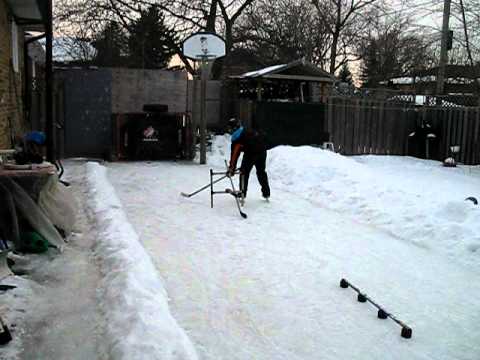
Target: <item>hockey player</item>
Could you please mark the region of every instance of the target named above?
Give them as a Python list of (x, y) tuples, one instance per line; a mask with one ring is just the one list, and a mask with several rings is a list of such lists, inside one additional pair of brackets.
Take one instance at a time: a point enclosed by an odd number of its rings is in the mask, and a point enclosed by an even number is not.
[(232, 131), (231, 140), (231, 151), (228, 175), (233, 177), (239, 156), (243, 151), (243, 156), (240, 168), (240, 180), (239, 185), (241, 197), (245, 198), (247, 194), (249, 175), (254, 165), (255, 167), (258, 180), (261, 186), (262, 196), (267, 200), (270, 196), (270, 190), (266, 168), (267, 148), (265, 138), (262, 134), (255, 130), (244, 127), (239, 120), (233, 118), (229, 120), (229, 125)]

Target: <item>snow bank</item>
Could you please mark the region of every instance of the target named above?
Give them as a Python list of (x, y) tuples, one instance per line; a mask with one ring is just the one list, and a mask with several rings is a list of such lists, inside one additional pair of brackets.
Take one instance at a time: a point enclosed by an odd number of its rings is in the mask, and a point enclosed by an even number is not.
[(40, 286), (32, 280), (23, 278), (19, 276), (9, 276), (0, 281), (0, 284), (17, 286), (15, 289), (0, 293), (1, 298), (0, 307), (0, 315), (12, 334), (12, 341), (6, 345), (0, 347), (0, 359), (5, 360), (10, 360), (19, 359), (23, 349), (24, 343), (23, 338), (25, 334), (25, 325), (31, 315), (32, 308), (36, 306), (36, 296), (39, 291)]
[[(275, 188), (295, 193), (319, 205), (349, 215), (358, 222), (369, 224), (380, 228), (400, 239), (413, 243), (417, 246), (448, 255), (453, 259), (469, 266), (478, 266), (480, 251), (480, 207), (464, 199), (472, 195), (480, 200), (480, 167), (471, 167), (443, 168), (440, 162), (395, 156), (360, 156), (348, 157), (328, 151), (308, 146), (295, 147), (289, 146), (279, 146), (269, 151), (267, 167), (272, 189), (272, 199), (275, 199)], [(229, 136), (220, 136), (215, 138), (208, 164), (224, 168), (223, 159), (229, 157)]]
[(100, 303), (105, 317), (106, 350), (109, 354), (103, 354), (105, 358), (118, 359), (136, 359), (189, 360), (198, 358), (195, 350), (190, 340), (171, 315), (168, 306), (168, 296), (158, 273), (139, 241), (138, 237), (126, 216), (112, 186), (107, 179), (105, 168), (95, 163), (87, 163), (87, 179), (91, 200), (89, 205), (96, 222), (98, 239), (95, 251), (104, 275), (99, 292)]

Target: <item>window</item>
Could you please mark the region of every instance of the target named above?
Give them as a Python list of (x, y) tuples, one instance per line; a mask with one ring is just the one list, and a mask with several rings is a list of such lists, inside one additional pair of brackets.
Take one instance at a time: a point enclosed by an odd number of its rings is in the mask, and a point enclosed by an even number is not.
[(19, 72), (19, 59), (18, 38), (18, 29), (17, 25), (13, 20), (12, 23), (11, 29), (12, 41), (12, 65), (15, 72)]

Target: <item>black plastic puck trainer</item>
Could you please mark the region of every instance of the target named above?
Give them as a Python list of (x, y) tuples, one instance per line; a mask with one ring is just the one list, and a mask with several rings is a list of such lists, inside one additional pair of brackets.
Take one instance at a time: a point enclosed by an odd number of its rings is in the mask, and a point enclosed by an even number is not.
[(408, 339), (412, 337), (412, 329), (408, 327), (403, 327), (401, 331), (401, 335), (403, 338), (407, 338)]
[(388, 318), (388, 314), (382, 309), (379, 309), (377, 315), (378, 318), (381, 319), (386, 319)]
[(365, 303), (367, 300), (366, 296), (360, 293), (359, 293), (357, 298), (358, 302), (360, 302)]

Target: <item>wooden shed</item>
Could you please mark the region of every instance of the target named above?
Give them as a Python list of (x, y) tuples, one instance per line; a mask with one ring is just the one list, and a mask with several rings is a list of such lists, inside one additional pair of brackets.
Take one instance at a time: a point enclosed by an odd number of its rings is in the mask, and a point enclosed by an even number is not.
[(334, 76), (320, 68), (302, 59), (290, 63), (270, 66), (265, 68), (230, 77), (237, 81), (238, 97), (243, 98), (260, 101), (285, 101), (305, 103), (306, 102), (322, 102), (329, 93), (335, 80)]
[(244, 124), (268, 133), (271, 145), (321, 145), (329, 139), (325, 122), (325, 106), (326, 98), (330, 93), (335, 80), (334, 76), (310, 63), (302, 59), (286, 64), (274, 65), (261, 69), (230, 77), (231, 81), (230, 96), (226, 97), (230, 100), (230, 115), (241, 119)]

